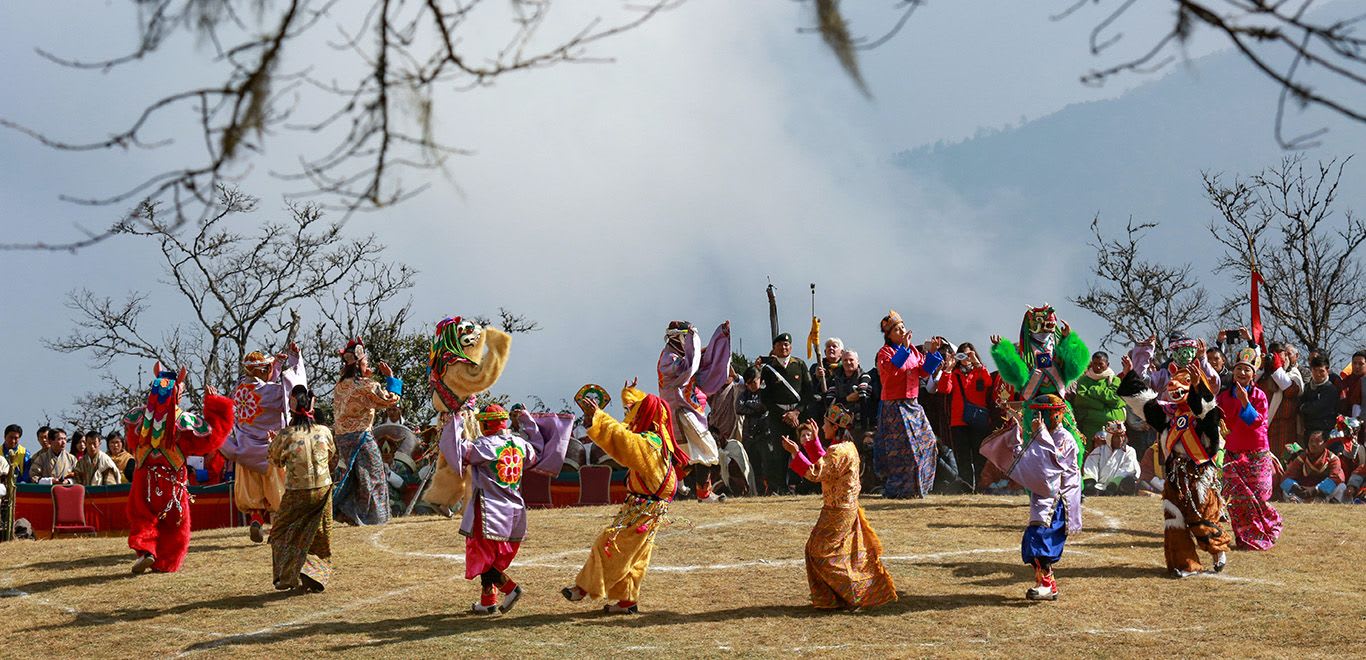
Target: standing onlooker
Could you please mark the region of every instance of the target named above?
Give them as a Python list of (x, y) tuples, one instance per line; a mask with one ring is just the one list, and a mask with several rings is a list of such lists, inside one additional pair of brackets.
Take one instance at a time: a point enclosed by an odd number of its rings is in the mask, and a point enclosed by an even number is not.
[(970, 492), (971, 487), (959, 472), (957, 457), (951, 443), (952, 397), (938, 388), (940, 375), (951, 370), (950, 362), (957, 349), (942, 338), (938, 349), (931, 349), (930, 342), (921, 343), (920, 350), (926, 355), (936, 352), (941, 361), (937, 368), (926, 372), (920, 379), (919, 399), (927, 420), (937, 440), (937, 452), (933, 491), (942, 494), (956, 494)]
[(67, 449), (67, 439), (65, 430), (60, 428), (50, 428), (47, 434), (47, 446), (36, 454), (30, 464), (29, 481), (35, 483), (69, 482), (73, 476), (76, 459)]
[(991, 374), (982, 364), (973, 344), (965, 342), (959, 346), (956, 354), (945, 361), (936, 387), (938, 391), (948, 396), (950, 409), (949, 439), (955, 456), (959, 477), (973, 491), (977, 490), (976, 479), (983, 461), (979, 455), (980, 444), (990, 429), (990, 414), (988, 410), (988, 399), (991, 388)]
[(832, 380), (833, 375), (841, 369), (841, 357), (844, 351), (844, 345), (842, 340), (836, 337), (829, 337), (823, 344), (823, 351), (821, 357), (811, 365), (810, 370), (813, 395), (809, 405), (806, 417), (818, 422), (824, 419), (830, 400), (828, 396), (833, 385)]
[(85, 486), (101, 486), (116, 485), (123, 482), (123, 475), (116, 464), (100, 448), (101, 434), (95, 430), (86, 433), (83, 439), (84, 445), (84, 452), (81, 458), (77, 460), (74, 470), (76, 474), (78, 482)]
[(1366, 390), (1363, 386), (1363, 380), (1366, 376), (1366, 349), (1353, 354), (1350, 365), (1341, 375), (1341, 383), (1342, 397), (1339, 411), (1342, 415), (1359, 418), (1366, 417)]
[[(756, 494), (768, 495), (777, 492), (777, 483), (781, 483), (781, 477), (786, 468), (782, 464), (783, 453), (778, 450), (768, 431), (767, 412), (762, 396), (760, 371), (754, 367), (748, 367), (743, 375), (744, 388), (737, 395), (736, 410), (742, 418), (742, 442), (751, 462), (751, 468), (755, 483)], [(779, 481), (774, 483), (774, 474), (778, 475)]]
[(1310, 374), (1299, 400), (1300, 406), (1299, 410), (1305, 434), (1311, 434), (1316, 431), (1327, 433), (1335, 427), (1340, 397), (1339, 388), (1331, 381), (1328, 360), (1319, 354), (1310, 359)]
[(856, 439), (875, 425), (876, 410), (875, 387), (872, 376), (862, 371), (857, 352), (845, 349), (841, 356), (840, 367), (828, 376), (830, 398), (832, 403), (836, 403), (853, 416), (854, 420), (851, 432)]
[[(775, 441), (785, 435), (792, 436), (801, 424), (803, 404), (811, 399), (813, 390), (809, 372), (801, 360), (791, 355), (792, 345), (791, 334), (782, 333), (775, 337), (770, 355), (756, 360), (763, 386), (761, 397), (765, 405), (769, 436)], [(776, 446), (778, 456), (773, 463), (782, 465), (781, 469), (774, 467), (774, 472), (766, 475), (771, 487), (780, 487), (783, 493), (787, 492), (787, 470), (783, 456), (785, 452)]]
[(1286, 345), (1273, 342), (1269, 346), (1258, 385), (1268, 397), (1267, 434), (1270, 452), (1279, 457), (1284, 451), (1286, 446), (1300, 440), (1299, 427), (1298, 400), (1304, 385), (1303, 378), (1296, 368), (1294, 351)]
[(1078, 428), (1087, 439), (1093, 438), (1107, 427), (1108, 423), (1114, 421), (1124, 421), (1127, 409), (1117, 393), (1120, 380), (1110, 367), (1108, 353), (1098, 351), (1093, 354), (1088, 368), (1074, 384), (1075, 392), (1072, 403), (1076, 421)]
[(16, 482), (25, 482), (25, 467), (28, 461), (27, 451), (20, 442), (23, 432), (22, 427), (16, 424), (10, 424), (4, 429), (3, 452), (3, 457), (14, 472)]
[(1206, 351), (1206, 361), (1219, 376), (1219, 383), (1215, 384), (1220, 390), (1228, 387), (1232, 381), (1232, 375), (1225, 355), (1219, 347), (1209, 347)]

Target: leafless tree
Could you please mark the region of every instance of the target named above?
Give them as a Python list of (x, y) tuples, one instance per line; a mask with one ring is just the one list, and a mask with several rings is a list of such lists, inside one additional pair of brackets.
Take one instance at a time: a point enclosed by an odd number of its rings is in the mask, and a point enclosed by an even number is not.
[[(50, 349), (65, 352), (88, 351), (95, 367), (106, 369), (127, 358), (183, 367), (190, 373), (194, 397), (205, 383), (227, 390), (237, 378), (242, 358), (251, 350), (279, 351), (300, 333), (300, 308), (325, 307), (317, 311), (336, 315), (336, 308), (318, 304), (329, 297), (342, 308), (359, 300), (376, 307), (412, 286), (413, 270), (383, 259), (384, 246), (373, 236), (352, 239), (342, 234), (340, 224), (325, 222), (317, 205), (293, 205), (286, 221), (243, 226), (257, 206), (257, 200), (235, 189), (219, 188), (217, 213), (190, 232), (180, 232), (175, 217), (163, 218), (156, 203), (144, 203), (137, 218), (119, 226), (120, 233), (145, 238), (158, 246), (166, 285), (178, 293), (184, 309), (177, 310), (186, 321), (157, 332), (146, 331), (140, 323), (149, 310), (148, 292), (134, 292), (119, 300), (84, 289), (71, 292), (66, 305), (75, 312), (74, 329), (68, 336), (47, 342)], [(99, 408), (99, 403), (121, 398), (142, 388), (114, 379), (107, 391), (86, 396), (77, 409)]]
[[(1141, 43), (1135, 55), (1117, 55), (1115, 63), (1091, 70), (1080, 78), (1085, 85), (1100, 85), (1117, 76), (1132, 74), (1151, 74), (1184, 57), (1184, 47), (1198, 30), (1210, 31), (1239, 54), (1243, 60), (1281, 89), (1276, 109), (1275, 136), (1285, 149), (1304, 149), (1315, 145), (1324, 128), (1289, 137), (1284, 132), (1286, 107), (1320, 106), (1357, 122), (1366, 122), (1366, 38), (1354, 30), (1366, 16), (1360, 12), (1342, 19), (1310, 16), (1315, 0), (1168, 0), (1174, 18), (1163, 31), (1137, 35)], [(858, 87), (868, 93), (857, 63), (856, 50), (879, 46), (898, 33), (924, 0), (895, 0), (888, 27), (877, 27), (877, 37), (853, 37), (837, 0), (815, 0), (816, 28)], [(1083, 11), (1089, 5), (1104, 6), (1101, 16), (1089, 33), (1088, 45), (1092, 57), (1110, 58), (1126, 35), (1121, 28), (1124, 19), (1139, 3), (1135, 0), (1066, 0), (1065, 7), (1051, 19), (1061, 21)], [(1320, 77), (1311, 83), (1305, 73), (1316, 72)], [(1327, 8), (1321, 14), (1342, 13), (1335, 8)]]
[[(1190, 331), (1212, 320), (1214, 316), (1205, 288), (1197, 283), (1191, 264), (1171, 266), (1142, 259), (1140, 244), (1147, 231), (1156, 227), (1157, 223), (1135, 223), (1131, 216), (1126, 224), (1124, 234), (1116, 238), (1108, 238), (1101, 233), (1099, 215), (1091, 223), (1093, 239), (1089, 244), (1097, 253), (1093, 272), (1096, 278), (1089, 285), (1085, 294), (1072, 299), (1073, 303), (1093, 313), (1109, 324), (1109, 330), (1100, 343), (1104, 347), (1119, 338), (1131, 345), (1151, 336), (1164, 340), (1170, 333)], [(1166, 341), (1158, 341), (1159, 350)]]
[[(539, 322), (499, 306), (496, 327), (510, 334), (528, 333), (541, 330)], [(494, 326), (495, 322), (487, 316), (479, 315), (473, 317), (473, 321), (482, 326)]]
[[(350, 212), (384, 208), (417, 194), (424, 186), (406, 187), (403, 174), (442, 168), (448, 157), (469, 153), (437, 135), (435, 99), (439, 91), (476, 91), (507, 74), (546, 68), (560, 63), (602, 61), (592, 53), (598, 43), (642, 25), (681, 0), (634, 0), (624, 3), (616, 23), (593, 17), (562, 38), (545, 37), (553, 8), (566, 3), (549, 0), (372, 0), (368, 3), (325, 0), (135, 0), (141, 36), (133, 52), (97, 61), (73, 60), (42, 49), (39, 54), (57, 64), (75, 69), (101, 71), (129, 67), (162, 54), (174, 36), (189, 31), (211, 50), (200, 82), (150, 101), (134, 119), (93, 143), (54, 138), (49, 131), (0, 119), (0, 124), (28, 135), (53, 148), (68, 151), (156, 149), (169, 143), (156, 136), (198, 131), (198, 153), (111, 196), (68, 196), (69, 201), (95, 206), (128, 207), (145, 200), (162, 203), (163, 224), (175, 228), (208, 221), (217, 213), (215, 195), (219, 187), (242, 176), (268, 147), (267, 141), (292, 133), (306, 135), (320, 149), (296, 156), (297, 168), (275, 174), (302, 187), (299, 195), (320, 198), (320, 206)], [(77, 241), (9, 246), (69, 250), (87, 246), (119, 233), (122, 221)], [(500, 45), (480, 49), (491, 38)], [(193, 127), (180, 121), (193, 116)]]
[[(1359, 249), (1366, 240), (1366, 223), (1351, 210), (1339, 208), (1338, 199), (1343, 174), (1353, 157), (1308, 163), (1303, 155), (1292, 155), (1248, 178), (1236, 176), (1229, 182), (1221, 174), (1203, 173), (1206, 195), (1221, 217), (1207, 228), (1224, 249), (1217, 272), (1230, 272), (1247, 292), (1255, 268), (1264, 281), (1260, 289), (1261, 305), (1272, 321), (1269, 336), (1294, 340), (1306, 347), (1333, 353), (1344, 341), (1361, 341), (1366, 320), (1366, 277)], [(1248, 308), (1247, 293), (1227, 299), (1224, 309)]]
[[(428, 362), (434, 324), (415, 324), (408, 304), (389, 311), (387, 303), (392, 296), (357, 296), (334, 308), (344, 312), (324, 314), (321, 321), (308, 334), (307, 351), (309, 365), (317, 376), (310, 384), (320, 397), (319, 413), (324, 422), (331, 419), (330, 395), (341, 366), (339, 352), (350, 338), (361, 337), (373, 362), (386, 361), (404, 383), (404, 395), (399, 406), (406, 421), (424, 425), (436, 417), (428, 376)], [(483, 316), (475, 316), (472, 320), (481, 325), (498, 327), (510, 334), (523, 334), (540, 330), (539, 322), (500, 306), (496, 323)], [(508, 403), (508, 397), (484, 394), (480, 403)], [(344, 290), (349, 292), (358, 287), (351, 286)]]

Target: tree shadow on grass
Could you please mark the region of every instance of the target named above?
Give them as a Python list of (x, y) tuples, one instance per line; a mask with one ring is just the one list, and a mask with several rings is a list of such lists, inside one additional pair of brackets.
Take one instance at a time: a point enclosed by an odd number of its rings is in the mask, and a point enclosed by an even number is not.
[(666, 611), (647, 612), (637, 617), (600, 619), (596, 624), (633, 627), (667, 625), (686, 625), (696, 623), (728, 623), (746, 619), (771, 619), (776, 618), (799, 619), (826, 618), (834, 616), (866, 617), (895, 616), (912, 612), (947, 611), (975, 607), (1017, 607), (1023, 605), (1018, 600), (995, 594), (961, 593), (939, 594), (909, 594), (899, 591), (897, 601), (857, 612), (838, 610), (821, 610), (808, 605), (757, 605), (695, 613), (681, 613)]
[(130, 573), (79, 575), (37, 581), (25, 584), (16, 585), (0, 590), (0, 597), (12, 597), (39, 594), (69, 587), (92, 586), (135, 577)]
[(481, 616), (463, 612), (444, 612), (366, 622), (326, 621), (285, 627), (261, 633), (246, 633), (195, 643), (181, 650), (186, 653), (270, 644), (289, 639), (353, 635), (363, 636), (366, 641), (329, 647), (328, 651), (338, 652), (465, 635), (475, 635), (484, 630), (517, 631), (568, 623), (597, 626), (630, 628), (708, 623), (732, 623), (746, 619), (802, 619), (836, 617), (894, 616), (912, 612), (947, 610), (975, 607), (1025, 607), (1028, 603), (996, 594), (901, 594), (898, 601), (856, 613), (815, 609), (808, 605), (757, 605), (694, 613), (684, 613), (665, 610), (646, 610), (643, 614), (631, 616), (606, 615), (597, 610), (566, 613), (552, 612), (525, 615)]
[(359, 649), (371, 649), (387, 645), (474, 634), (489, 629), (509, 630), (532, 629), (543, 626), (603, 617), (600, 612), (544, 613), (521, 616), (510, 615), (498, 616), (475, 615), (467, 611), (437, 612), (420, 615), (363, 622), (327, 621), (282, 627), (260, 633), (243, 633), (191, 644), (183, 649), (184, 653), (270, 644), (290, 639), (318, 636), (325, 638), (329, 636), (360, 635), (366, 638), (364, 642), (334, 646), (326, 650), (336, 652)]
[[(110, 567), (124, 565), (130, 566), (137, 557), (136, 553), (130, 549), (122, 552), (64, 560), (41, 561), (28, 563), (16, 566), (14, 570), (57, 570), (92, 567)], [(204, 544), (196, 545), (192, 544), (189, 549), (189, 555), (197, 555), (229, 550), (238, 550), (253, 546), (245, 544), (232, 545), (216, 544)]]
[[(268, 602), (290, 598), (295, 593), (290, 591), (277, 591), (233, 596), (166, 607), (137, 607), (117, 609), (106, 612), (76, 612), (76, 621), (48, 625), (32, 629), (35, 633), (50, 630), (59, 632), (81, 627), (95, 627), (114, 624), (142, 621), (162, 617), (170, 617), (200, 610), (211, 610), (234, 611), (261, 606)], [(116, 579), (136, 577), (130, 574), (116, 576)]]
[(890, 510), (915, 510), (944, 508), (989, 509), (1015, 508), (1022, 509), (1028, 508), (1025, 502), (1000, 502), (994, 501), (980, 502), (932, 498), (920, 499), (870, 499), (865, 495), (860, 504), (867, 510), (879, 511)]
[[(937, 562), (926, 566), (949, 569), (956, 578), (974, 586), (1001, 587), (1033, 582), (1033, 569), (1026, 564), (1011, 562), (979, 561), (975, 562)], [(1166, 572), (1160, 566), (1117, 565), (1097, 566), (1069, 566), (1065, 561), (1059, 563), (1055, 570), (1060, 580), (1089, 578), (1148, 579), (1166, 576)]]
[[(1024, 522), (1018, 525), (947, 522), (934, 522), (926, 524), (929, 529), (974, 529), (1004, 531), (1013, 531), (1017, 533), (1022, 533), (1025, 526)], [(1161, 531), (1127, 529), (1123, 528), (1110, 528), (1089, 526), (1084, 528), (1083, 532), (1089, 534), (1117, 534), (1145, 538), (1162, 539), (1164, 535)], [(1085, 537), (1078, 537), (1079, 542)]]

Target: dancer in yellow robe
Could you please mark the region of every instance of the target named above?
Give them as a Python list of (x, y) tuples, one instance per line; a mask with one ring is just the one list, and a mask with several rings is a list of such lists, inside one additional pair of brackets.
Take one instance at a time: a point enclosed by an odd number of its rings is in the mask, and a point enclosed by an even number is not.
[(881, 560), (882, 546), (859, 504), (860, 480), (860, 461), (857, 448), (838, 427), (839, 411), (826, 418), (824, 429), (829, 448), (821, 446), (814, 421), (807, 420), (800, 429), (801, 446), (787, 437), (783, 437), (784, 449), (792, 455), (791, 468), (807, 480), (820, 483), (822, 488), (823, 507), (805, 548), (806, 571), (813, 606), (818, 609), (840, 609), (857, 610), (894, 602), (898, 597), (891, 577)]
[(631, 383), (624, 388), (621, 399), (628, 410), (624, 422), (618, 421), (600, 409), (590, 397), (578, 401), (590, 423), (588, 437), (614, 460), (629, 469), (626, 500), (612, 522), (600, 532), (591, 549), (589, 557), (572, 586), (564, 588), (561, 593), (569, 601), (605, 598), (618, 601), (604, 606), (603, 611), (610, 614), (636, 614), (641, 585), (652, 554), (655, 536), (662, 522), (689, 460), (687, 453), (680, 449), (671, 436), (670, 408), (660, 397), (643, 393)]

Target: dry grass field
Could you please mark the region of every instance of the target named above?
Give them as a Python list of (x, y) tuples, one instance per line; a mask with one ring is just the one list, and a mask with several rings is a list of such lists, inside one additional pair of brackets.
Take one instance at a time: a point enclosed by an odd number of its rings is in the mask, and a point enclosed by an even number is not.
[(271, 590), (269, 546), (251, 544), (243, 529), (196, 533), (185, 567), (178, 574), (130, 576), (131, 555), (118, 537), (0, 544), (0, 616), (7, 633), (0, 657), (79, 657), (214, 656), (322, 657), (336, 654), (389, 657), (496, 656), (780, 656), (799, 655), (977, 657), (1288, 657), (1361, 656), (1366, 640), (1366, 596), (1361, 588), (1366, 551), (1366, 507), (1282, 505), (1287, 531), (1275, 551), (1233, 554), (1226, 574), (1175, 580), (1163, 576), (1159, 501), (1151, 498), (1089, 499), (1084, 532), (1072, 539), (1059, 572), (1063, 599), (1055, 603), (1030, 603), (1022, 597), (1033, 575), (1019, 560), (1018, 539), (1027, 514), (1023, 498), (937, 497), (908, 503), (866, 499), (867, 514), (882, 537), (901, 600), (889, 606), (856, 614), (814, 612), (807, 604), (802, 548), (820, 504), (817, 497), (733, 500), (721, 505), (677, 504), (677, 524), (660, 536), (638, 616), (603, 616), (598, 604), (565, 602), (557, 592), (574, 578), (590, 541), (614, 509), (603, 507), (533, 511), (531, 535), (511, 573), (528, 591), (514, 612), (490, 618), (467, 614), (478, 585), (463, 579), (463, 540), (454, 521), (430, 517), (402, 519), (382, 528), (340, 528), (333, 539), (338, 574), (324, 595), (288, 595)]

